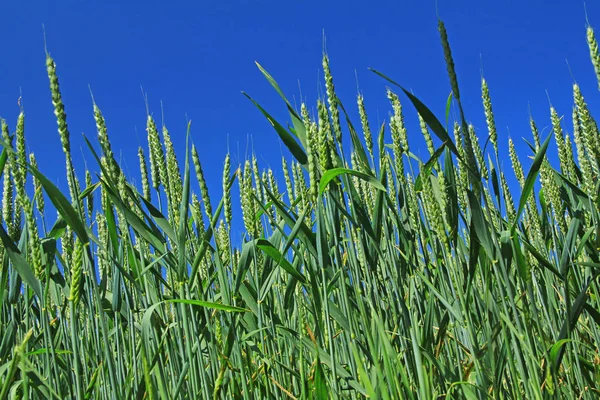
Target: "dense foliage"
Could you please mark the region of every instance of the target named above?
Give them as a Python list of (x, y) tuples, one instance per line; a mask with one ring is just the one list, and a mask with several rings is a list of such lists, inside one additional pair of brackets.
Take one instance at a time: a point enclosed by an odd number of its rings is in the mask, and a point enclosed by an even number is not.
[[(141, 186), (134, 185), (115, 159), (100, 106), (93, 105), (100, 155), (88, 141), (89, 153), (98, 161), (81, 184), (72, 161), (69, 131), (54, 60), (46, 55), (52, 99), (65, 158), (69, 192), (63, 194), (37, 169), (34, 155), (26, 152), (24, 112), (19, 115), (14, 131), (2, 120), (2, 204), (0, 296), (0, 398), (241, 398), (379, 398), (383, 399), (482, 398), (593, 398), (600, 394), (599, 207), (600, 133), (578, 85), (573, 86), (574, 105), (563, 121), (558, 110), (550, 109), (552, 133), (543, 139), (531, 119), (533, 162), (524, 169), (510, 140), (510, 158), (521, 192), (510, 192), (504, 171), (499, 170), (498, 140), (488, 86), (482, 79), (482, 96), (488, 132), (483, 146), (465, 116), (444, 24), (438, 24), (452, 90), (447, 106), (459, 117), (453, 122), (449, 111), (441, 122), (415, 97), (375, 70), (390, 87), (391, 118), (383, 126), (370, 126), (363, 96), (357, 98), (360, 120), (353, 124), (336, 94), (327, 56), (322, 59), (327, 98), (295, 111), (271, 76), (258, 66), (286, 104), (291, 121), (282, 125), (250, 97), (292, 154), (281, 162), (285, 181), (278, 182), (272, 169), (261, 169), (255, 156), (236, 167), (226, 155), (221, 199), (210, 199), (198, 153), (188, 140), (185, 153), (177, 158), (169, 131), (147, 115), (148, 149), (139, 149)], [(421, 161), (411, 151), (400, 98), (417, 110), (430, 159)], [(232, 238), (232, 190), (238, 185), (245, 238)], [(600, 56), (592, 28), (588, 28), (587, 39), (595, 72), (600, 79)], [(551, 166), (546, 153), (551, 140), (557, 145), (559, 166)]]

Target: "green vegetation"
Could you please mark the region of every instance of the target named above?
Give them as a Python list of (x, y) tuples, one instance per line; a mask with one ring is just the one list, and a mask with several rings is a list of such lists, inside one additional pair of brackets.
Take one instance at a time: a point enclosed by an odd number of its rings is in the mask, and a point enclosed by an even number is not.
[[(33, 154), (26, 154), (24, 113), (20, 114), (14, 132), (3, 120), (0, 168), (3, 172), (0, 295), (0, 398), (150, 399), (371, 398), (383, 399), (484, 398), (510, 399), (594, 398), (600, 394), (599, 207), (600, 134), (579, 87), (575, 84), (572, 123), (562, 122), (557, 110), (549, 110), (553, 132), (543, 139), (531, 119), (533, 164), (524, 169), (510, 140), (510, 159), (522, 192), (516, 201), (499, 166), (498, 142), (488, 84), (482, 80), (482, 95), (488, 134), (483, 148), (463, 113), (459, 88), (444, 24), (438, 24), (452, 90), (445, 119), (440, 122), (418, 99), (386, 78), (392, 118), (381, 126), (370, 126), (364, 97), (358, 96), (359, 123), (353, 125), (335, 91), (327, 55), (323, 60), (327, 96), (312, 107), (292, 108), (269, 73), (258, 66), (286, 103), (291, 125), (278, 123), (252, 99), (294, 157), (283, 161), (284, 182), (277, 182), (273, 170), (260, 168), (255, 157), (236, 168), (226, 155), (221, 198), (210, 199), (198, 153), (187, 138), (186, 151), (177, 158), (167, 127), (158, 127), (150, 114), (147, 119), (148, 149), (139, 149), (141, 188), (130, 183), (114, 157), (104, 119), (98, 104), (93, 108), (101, 154), (88, 142), (89, 152), (97, 161), (94, 171), (75, 171), (71, 157), (70, 136), (53, 58), (46, 56), (50, 88), (66, 163), (69, 194), (63, 194), (37, 168)], [(430, 158), (420, 161), (411, 151), (403, 115), (408, 107), (417, 109)], [(241, 247), (229, 233), (233, 219), (241, 216), (232, 206), (231, 187), (239, 185), (245, 235)], [(600, 53), (591, 27), (586, 33), (592, 61), (600, 82)], [(546, 153), (551, 140), (557, 143), (560, 165), (551, 167)], [(44, 201), (50, 201), (59, 214), (48, 230), (41, 222), (49, 218)], [(449, 120), (452, 105), (457, 111), (457, 121)], [(191, 191), (192, 181), (198, 180), (199, 194)]]

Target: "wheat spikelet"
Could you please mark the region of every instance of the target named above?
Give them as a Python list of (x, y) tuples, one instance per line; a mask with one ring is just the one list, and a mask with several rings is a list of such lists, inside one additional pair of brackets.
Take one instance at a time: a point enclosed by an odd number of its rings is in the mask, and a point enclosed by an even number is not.
[(167, 127), (163, 125), (162, 130), (163, 137), (166, 153), (167, 174), (169, 191), (168, 192), (168, 197), (171, 202), (172, 214), (175, 216), (176, 226), (179, 226), (179, 206), (181, 202), (183, 190), (183, 185), (176, 155), (172, 141)]
[(587, 41), (590, 53), (591, 60), (595, 71), (598, 82), (598, 86), (600, 90), (600, 53), (598, 43), (595, 37), (595, 33), (591, 26), (587, 26)]
[(487, 126), (490, 139), (493, 145), (496, 156), (498, 158), (498, 153), (497, 134), (492, 107), (491, 100), (489, 92), (489, 88), (485, 79), (482, 77), (482, 96), (486, 121)]
[(594, 176), (598, 176), (600, 169), (598, 165), (598, 161), (600, 158), (600, 140), (595, 123), (592, 118), (578, 85), (576, 83), (573, 87), (575, 104), (577, 108), (577, 112), (580, 128), (580, 133), (582, 137), (585, 150), (588, 160), (588, 164), (592, 171)]
[(149, 115), (147, 119), (147, 126), (149, 153), (150, 168), (152, 184), (155, 190), (158, 190), (166, 178), (166, 167), (165, 170), (165, 177), (162, 176), (162, 172), (164, 160), (164, 155), (157, 128), (153, 118)]
[(342, 137), (341, 132), (340, 115), (339, 117), (338, 103), (339, 101), (335, 92), (334, 86), (329, 64), (329, 59), (327, 55), (324, 55), (322, 64), (324, 71), (325, 81), (327, 97), (329, 105), (329, 109), (331, 116), (333, 124), (333, 131), (336, 139), (338, 143), (341, 143)]
[(390, 154), (386, 154), (384, 160), (387, 178), (388, 188), (387, 186), (389, 195), (393, 202), (395, 210), (399, 211), (398, 191), (397, 191), (392, 170), (392, 161), (389, 155)]
[(65, 269), (72, 264), (73, 247), (74, 241), (74, 235), (70, 227), (67, 227), (61, 239), (61, 247), (63, 258), (65, 262)]
[(30, 259), (31, 264), (32, 264), (37, 278), (43, 281), (45, 277), (46, 272), (42, 263), (41, 243), (37, 223), (35, 219), (33, 203), (27, 198), (25, 198), (23, 206), (24, 206), (27, 225), (27, 230), (29, 243)]
[(441, 242), (445, 245), (447, 245), (448, 238), (446, 234), (444, 222), (440, 205), (434, 193), (431, 178), (431, 176), (424, 176), (422, 180), (423, 188), (422, 194), (425, 207), (426, 216), (431, 228), (433, 229)]
[(253, 210), (255, 210), (252, 183), (252, 175), (251, 164), (249, 160), (245, 161), (243, 175), (240, 169), (240, 191), (243, 219), (245, 228), (248, 233), (255, 238), (257, 237), (256, 230), (256, 224), (254, 220), (255, 215)]
[(231, 173), (231, 162), (230, 155), (228, 152), (225, 158), (223, 173), (222, 182), (222, 187), (224, 198), (224, 212), (225, 220), (228, 226), (231, 226), (232, 218), (232, 204), (230, 191), (228, 189), (228, 185)]
[[(14, 237), (13, 216), (13, 192), (14, 186), (13, 181), (11, 178), (11, 163), (8, 159), (4, 166), (3, 177), (2, 215), (2, 218), (6, 224), (11, 237)], [(9, 133), (8, 126), (4, 120), (0, 120), (3, 141), (9, 145), (12, 143)]]
[(83, 284), (83, 246), (82, 242), (78, 239), (76, 239), (74, 249), (73, 262), (71, 268), (71, 276), (70, 295), (69, 300), (73, 302), (73, 307), (77, 307), (81, 297), (81, 293)]
[[(87, 208), (88, 214), (88, 218), (92, 219), (93, 215), (93, 192), (90, 192), (86, 197)], [(92, 178), (90, 171), (86, 169), (85, 177), (86, 181), (86, 187), (89, 188), (93, 185)]]
[[(116, 208), (117, 217), (118, 219), (118, 223), (120, 234), (123, 238), (127, 237), (129, 232), (128, 225), (125, 215), (120, 208)], [(117, 186), (118, 192), (124, 204), (127, 204), (128, 194), (126, 188), (126, 180), (124, 174), (120, 173), (118, 177)], [(174, 225), (177, 226), (177, 224)]]
[(398, 185), (405, 186), (404, 177), (405, 172), (404, 167), (403, 155), (408, 149), (408, 143), (406, 139), (406, 128), (405, 130), (402, 114), (402, 108), (397, 95), (388, 89), (387, 96), (392, 105), (393, 111), (389, 124), (390, 126), (392, 137), (392, 145), (395, 164), (394, 164), (396, 175), (400, 181)]
[(261, 176), (256, 156), (253, 153), (252, 158), (252, 170), (254, 182), (254, 185), (258, 201), (261, 205), (265, 203), (265, 198), (266, 194), (264, 193), (264, 189), (261, 183)]
[[(308, 189), (305, 178), (304, 172), (301, 165), (297, 162), (293, 162), (292, 167), (295, 172), (295, 176), (294, 180), (295, 186), (295, 193), (297, 193), (297, 196), (300, 197), (301, 201), (299, 205), (299, 209), (306, 210), (310, 208), (308, 197)], [(310, 224), (310, 216), (307, 212), (306, 217), (307, 224)]]
[(419, 213), (420, 213), (417, 194), (416, 193), (413, 180), (409, 175), (406, 180), (407, 181), (406, 190), (407, 200), (409, 208), (409, 219), (411, 227), (416, 236), (420, 230), (420, 218)]
[(460, 96), (457, 78), (455, 70), (455, 67), (449, 43), (447, 34), (444, 23), (440, 20), (438, 20), (438, 30), (440, 34), (447, 70), (451, 85), (453, 95), (456, 99), (460, 100)]
[[(444, 173), (440, 170), (437, 174), (437, 181), (439, 186), (440, 198), (440, 207), (442, 211), (444, 218), (444, 222), (448, 223), (448, 219), (446, 215), (446, 211), (448, 206), (450, 202), (449, 195), (449, 186), (446, 180)], [(446, 226), (449, 228), (449, 225)]]
[(576, 106), (574, 107), (572, 116), (574, 128), (573, 133), (577, 151), (578, 162), (582, 172), (582, 179), (584, 188), (588, 195), (593, 196), (594, 188), (594, 176), (589, 158), (588, 157), (586, 149), (585, 140), (582, 133), (581, 121), (581, 117)]
[[(271, 168), (269, 168), (267, 173), (268, 175), (269, 189), (272, 194), (279, 199), (280, 195), (280, 194), (276, 179), (275, 178), (274, 174)], [(278, 222), (279, 218), (277, 214), (277, 210), (274, 204), (271, 207), (271, 213), (275, 221)]]
[(290, 206), (293, 204), (295, 198), (294, 193), (294, 186), (291, 179), (288, 167), (287, 162), (283, 156), (282, 158), (282, 166), (286, 188)]
[[(21, 228), (22, 224), (22, 212), (23, 210), (21, 205), (22, 201), (18, 194), (18, 190), (16, 195), (13, 199), (13, 204), (12, 208), (13, 212), (13, 219), (11, 224), (12, 232), (9, 231), (12, 237), (17, 238), (21, 236), (22, 230)], [(14, 176), (13, 181), (14, 183)]]
[(297, 201), (296, 210), (299, 215), (302, 205), (298, 201), (302, 195), (302, 191), (300, 187), (299, 181), (299, 177), (294, 162), (292, 162), (291, 169), (292, 174), (291, 176), (292, 188), (293, 188), (292, 192), (292, 196), (290, 201), (290, 205)]
[(567, 166), (567, 151), (564, 145), (564, 136), (560, 122), (560, 118), (554, 107), (551, 107), (551, 120), (554, 134), (557, 145), (561, 171), (565, 175), (567, 172), (566, 168)]
[(529, 123), (530, 121), (530, 129), (531, 129), (534, 140), (535, 147), (536, 151), (540, 149), (541, 144), (539, 132), (536, 125), (534, 120), (530, 114)]
[(319, 145), (318, 149), (320, 166), (322, 170), (325, 171), (331, 168), (335, 153), (335, 147), (333, 143), (333, 136), (331, 131), (331, 127), (329, 119), (329, 115), (325, 103), (319, 100), (317, 104), (318, 113), (319, 137)]
[(151, 201), (151, 195), (149, 179), (146, 161), (145, 155), (142, 147), (140, 146), (138, 149), (138, 155), (140, 170), (142, 185), (142, 195), (147, 201)]
[(202, 214), (201, 205), (199, 200), (196, 194), (192, 192), (191, 201), (191, 210), (192, 216), (195, 222), (197, 234), (201, 239), (204, 235), (205, 231), (205, 226)]
[(192, 158), (195, 169), (197, 179), (199, 183), (203, 203), (206, 214), (209, 219), (212, 219), (212, 208), (211, 204), (207, 185), (201, 163), (196, 149), (194, 145), (192, 145)]
[(425, 121), (420, 114), (418, 114), (419, 122), (421, 131), (424, 137), (429, 154), (432, 155), (435, 153), (435, 148), (434, 146), (432, 137), (430, 132)]
[[(465, 152), (463, 146), (458, 146), (458, 152), (461, 157), (458, 162), (458, 179), (456, 179), (457, 183), (457, 192), (459, 196), (459, 200), (464, 207), (468, 206), (467, 205), (467, 195), (466, 191), (469, 187), (469, 180), (467, 167), (465, 163)], [(455, 121), (453, 128), (453, 133), (454, 139), (456, 144), (462, 143), (462, 138), (460, 125)]]
[[(18, 117), (15, 135), (16, 159), (17, 165), (14, 166), (13, 172), (15, 176), (15, 183), (17, 187), (17, 194), (20, 199), (23, 200), (25, 196), (25, 190), (24, 188), (26, 180), (27, 170), (27, 159), (25, 137), (24, 129), (25, 119), (24, 113), (21, 111)], [(20, 202), (22, 207), (24, 203)]]
[(564, 141), (564, 146), (566, 150), (566, 164), (567, 164), (566, 168), (568, 172), (567, 176), (574, 182), (577, 182), (576, 165), (574, 157), (574, 152), (573, 145), (571, 141), (570, 136), (567, 134)]
[(468, 133), (464, 136), (469, 136), (469, 141), (471, 144), (473, 153), (474, 153), (481, 174), (484, 179), (487, 180), (489, 176), (488, 170), (485, 161), (482, 149), (479, 143), (479, 140), (477, 136), (473, 125), (468, 125)]
[(542, 188), (550, 205), (551, 205), (554, 211), (555, 217), (558, 220), (561, 230), (566, 233), (566, 226), (564, 218), (564, 206), (561, 201), (559, 188), (556, 182), (553, 178), (552, 168), (546, 158), (540, 170), (540, 177)]
[(65, 156), (67, 179), (67, 181), (72, 202), (77, 202), (78, 195), (76, 191), (74, 179), (74, 170), (72, 162), (70, 143), (70, 136), (67, 123), (67, 118), (59, 86), (59, 81), (56, 72), (56, 65), (51, 56), (47, 54), (46, 59), (47, 73), (49, 78), (52, 101), (57, 122), (59, 135)]
[(307, 134), (308, 132), (308, 146), (307, 151), (308, 163), (308, 167), (310, 186), (309, 185), (310, 200), (313, 202), (317, 200), (319, 188), (318, 175), (318, 155), (317, 142), (318, 128), (316, 122), (311, 122), (308, 127)]
[(15, 134), (15, 154), (11, 157), (9, 157), (7, 161), (11, 163), (11, 170), (14, 180), (14, 186), (16, 190), (16, 194), (13, 207), (14, 215), (13, 223), (16, 236), (20, 235), (20, 230), (22, 219), (22, 212), (25, 208), (25, 203), (28, 199), (25, 190), (26, 164), (27, 159), (25, 147), (24, 120), (24, 114), (21, 110), (19, 114)]
[[(33, 177), (33, 184), (35, 192), (34, 197), (36, 204), (37, 209), (40, 214), (44, 214), (44, 210), (45, 206), (43, 193), (41, 184), (35, 175)], [(29, 159), (30, 165), (37, 170), (38, 168), (37, 162), (34, 153), (29, 153)]]
[[(107, 274), (109, 270), (108, 253), (109, 240), (109, 236), (106, 218), (102, 213), (98, 212), (96, 214), (96, 223), (100, 245), (97, 248), (98, 270), (99, 276), (101, 280), (105, 280), (107, 278)], [(100, 196), (104, 198), (105, 194)]]
[(109, 177), (111, 180), (116, 181), (119, 168), (115, 161), (114, 156), (108, 136), (107, 131), (105, 120), (99, 108), (95, 102), (93, 104), (94, 119), (96, 124), (98, 140), (102, 149), (103, 153), (107, 160), (109, 171), (110, 176)]
[(501, 183), (502, 191), (504, 199), (508, 217), (509, 223), (513, 223), (516, 218), (516, 210), (514, 200), (511, 193), (505, 176), (503, 172), (500, 172)]
[(373, 159), (373, 140), (367, 116), (366, 109), (364, 103), (364, 97), (359, 94), (357, 100), (358, 107), (359, 111), (359, 115), (361, 122), (364, 137), (367, 149), (372, 159)]
[(219, 251), (219, 255), (221, 258), (221, 262), (225, 265), (229, 264), (229, 260), (231, 251), (228, 231), (226, 227), (223, 219), (220, 219), (219, 224), (216, 230), (216, 237), (217, 247)]
[(311, 122), (309, 112), (307, 107), (305, 103), (303, 101), (301, 104), (301, 115), (300, 113), (305, 129), (309, 130), (308, 129)]
[(500, 231), (500, 224), (497, 213), (497, 209), (490, 192), (488, 188), (484, 186), (484, 194), (488, 208), (489, 214), (491, 218), (491, 221), (493, 226), (496, 231)]
[(513, 170), (518, 181), (522, 189), (525, 183), (525, 179), (522, 165), (520, 161), (516, 152), (515, 146), (511, 137), (508, 141), (509, 143), (509, 154), (512, 165)]

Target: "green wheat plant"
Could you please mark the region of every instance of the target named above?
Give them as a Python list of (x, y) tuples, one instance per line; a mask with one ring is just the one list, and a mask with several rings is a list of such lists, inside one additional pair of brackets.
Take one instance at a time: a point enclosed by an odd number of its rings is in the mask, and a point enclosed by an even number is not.
[[(290, 120), (280, 123), (251, 96), (245, 93), (289, 151), (280, 171), (262, 167), (254, 155), (236, 165), (229, 153), (224, 158), (220, 195), (210, 197), (193, 124), (188, 124), (185, 152), (176, 153), (168, 126), (158, 127), (151, 113), (146, 118), (148, 145), (138, 149), (141, 180), (127, 175), (115, 158), (101, 106), (93, 100), (90, 118), (94, 118), (98, 136), (83, 135), (93, 165), (78, 171), (71, 158), (71, 141), (58, 78), (60, 67), (49, 54), (46, 61), (52, 101), (65, 160), (68, 192), (63, 194), (39, 169), (34, 155), (27, 151), (27, 111), (22, 109), (14, 128), (1, 119), (2, 206), (0, 232), (0, 399), (363, 399), (496, 399), (597, 398), (600, 394), (600, 206), (600, 132), (585, 99), (586, 89), (574, 85), (572, 110), (549, 109), (552, 132), (542, 137), (531, 119), (533, 143), (528, 149), (532, 162), (523, 165), (515, 149), (523, 144), (497, 133), (492, 107), (493, 81), (481, 81), (481, 95), (486, 127), (471, 126), (463, 109), (448, 33), (440, 20), (438, 27), (451, 90), (444, 123), (412, 93), (377, 70), (389, 102), (389, 120), (376, 127), (369, 118), (369, 103), (361, 93), (352, 103), (360, 117), (355, 126), (333, 83), (334, 65), (325, 54), (322, 65), (326, 97), (295, 110), (273, 77), (260, 64), (256, 65), (281, 98)], [(420, 159), (411, 151), (405, 118), (415, 112), (427, 147), (427, 159)], [(586, 30), (593, 69), (600, 80), (598, 46), (592, 28)], [(550, 157), (549, 142), (557, 144), (558, 158)], [(503, 156), (509, 161), (513, 171), (500, 169)], [(508, 154), (501, 154), (499, 142), (508, 143)], [(242, 236), (232, 226), (243, 226)]]

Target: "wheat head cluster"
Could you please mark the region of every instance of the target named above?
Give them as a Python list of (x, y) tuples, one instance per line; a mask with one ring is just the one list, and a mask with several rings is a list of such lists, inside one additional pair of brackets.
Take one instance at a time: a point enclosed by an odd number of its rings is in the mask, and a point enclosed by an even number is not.
[[(463, 111), (461, 93), (446, 29), (440, 20), (438, 27), (451, 90), (444, 118), (439, 118), (414, 94), (374, 69), (386, 86), (390, 118), (376, 127), (368, 116), (368, 99), (359, 93), (354, 104), (360, 117), (353, 123), (335, 89), (329, 58), (323, 56), (324, 97), (312, 105), (292, 106), (273, 77), (260, 64), (256, 65), (282, 100), (290, 121), (281, 124), (250, 95), (245, 94), (287, 149), (279, 170), (261, 167), (255, 154), (236, 165), (230, 154), (223, 157), (222, 187), (210, 193), (190, 124), (184, 151), (177, 152), (168, 128), (146, 115), (147, 147), (138, 148), (139, 176), (128, 176), (115, 157), (101, 106), (92, 101), (89, 115), (95, 119), (96, 138), (82, 137), (93, 166), (79, 170), (73, 162), (71, 136), (54, 58), (45, 55), (51, 98), (65, 161), (67, 190), (61, 191), (39, 168), (33, 153), (27, 151), (25, 110), (21, 110), (15, 125), (1, 119), (2, 200), (0, 218), (0, 399), (277, 399), (418, 399), (536, 399), (557, 398), (590, 399), (600, 396), (600, 179), (600, 132), (579, 86), (574, 83), (572, 110), (549, 109), (550, 132), (544, 137), (531, 117), (531, 140), (515, 141), (497, 132), (492, 104), (493, 83), (482, 79), (480, 95), (486, 126), (474, 128)], [(592, 65), (600, 86), (600, 52), (592, 27), (585, 33)], [(410, 148), (415, 135), (423, 135), (427, 159), (420, 159)], [(405, 121), (408, 108), (419, 122), (420, 132), (408, 134)], [(523, 163), (516, 152), (521, 145), (532, 160)], [(499, 154), (499, 142), (508, 142), (508, 155)], [(243, 226), (243, 235), (234, 234), (233, 225)], [(556, 148), (558, 162), (548, 153)]]

